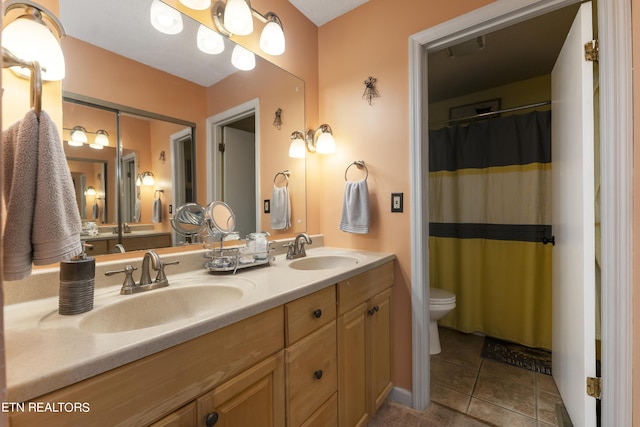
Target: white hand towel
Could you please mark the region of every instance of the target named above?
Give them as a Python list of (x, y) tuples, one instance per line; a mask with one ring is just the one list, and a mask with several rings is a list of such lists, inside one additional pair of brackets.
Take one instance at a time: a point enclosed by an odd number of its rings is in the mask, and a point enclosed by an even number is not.
[(135, 202), (134, 211), (134, 217), (132, 218), (132, 222), (140, 222), (141, 218), (141, 202), (139, 198), (136, 198)]
[(23, 119), (2, 132), (3, 152), (3, 193), (6, 211), (6, 224), (4, 232), (3, 275), (4, 280), (19, 280), (30, 276), (32, 264), (43, 265), (66, 260), (81, 253), (80, 234), (82, 227), (71, 176), (55, 124), (50, 119), (46, 112), (41, 112), (39, 120), (35, 112), (30, 111)]
[(154, 199), (154, 200), (152, 208), (152, 222), (155, 223), (161, 223), (162, 221), (162, 203), (160, 198)]
[(290, 216), (291, 214), (291, 207), (288, 187), (278, 187), (274, 185), (272, 193), (270, 215), (270, 220), (271, 228), (277, 230), (290, 228), (291, 224)]
[(343, 207), (340, 228), (342, 231), (361, 234), (365, 234), (369, 232), (370, 214), (369, 197), (368, 188), (366, 180), (361, 180), (354, 182), (347, 181), (345, 184)]

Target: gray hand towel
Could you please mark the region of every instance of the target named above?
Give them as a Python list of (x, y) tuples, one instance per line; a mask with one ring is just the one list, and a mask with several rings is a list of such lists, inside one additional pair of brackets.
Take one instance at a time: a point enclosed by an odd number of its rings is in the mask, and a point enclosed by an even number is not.
[(93, 205), (92, 208), (92, 219), (96, 220), (99, 218), (100, 214), (100, 210), (99, 205), (96, 200)]
[(278, 187), (274, 185), (272, 193), (270, 212), (270, 220), (271, 228), (277, 230), (290, 228), (291, 224), (290, 216), (291, 212), (290, 196), (289, 195), (288, 187)]
[(56, 127), (45, 112), (41, 112), (39, 121), (35, 112), (30, 111), (23, 119), (2, 132), (3, 166), (3, 193), (6, 211), (6, 223), (4, 231), (3, 276), (4, 280), (19, 280), (30, 276), (32, 264), (43, 265), (66, 260), (82, 251), (80, 242), (81, 222), (75, 198), (73, 183)]
[(347, 232), (365, 234), (369, 232), (370, 214), (368, 186), (366, 180), (353, 182), (347, 181), (345, 184), (342, 216), (340, 224), (340, 229)]
[(162, 203), (160, 198), (156, 198), (153, 203), (152, 210), (152, 222), (155, 223), (161, 223), (162, 221)]

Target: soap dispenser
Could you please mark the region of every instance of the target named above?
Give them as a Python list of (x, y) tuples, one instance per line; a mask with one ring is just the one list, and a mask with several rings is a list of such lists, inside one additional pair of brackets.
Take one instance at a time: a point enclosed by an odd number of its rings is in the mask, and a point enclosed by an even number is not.
[(72, 315), (84, 313), (93, 310), (95, 278), (95, 258), (87, 257), (85, 249), (92, 246), (82, 242), (83, 249), (81, 254), (70, 259), (72, 260), (60, 262), (59, 308), (58, 312), (62, 315)]

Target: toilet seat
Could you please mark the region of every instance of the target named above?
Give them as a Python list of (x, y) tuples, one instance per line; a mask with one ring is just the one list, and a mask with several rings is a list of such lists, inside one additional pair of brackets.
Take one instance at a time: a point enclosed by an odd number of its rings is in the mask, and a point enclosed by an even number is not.
[(429, 301), (430, 305), (440, 305), (451, 304), (456, 302), (456, 298), (455, 294), (445, 290), (437, 288), (430, 288), (430, 299)]

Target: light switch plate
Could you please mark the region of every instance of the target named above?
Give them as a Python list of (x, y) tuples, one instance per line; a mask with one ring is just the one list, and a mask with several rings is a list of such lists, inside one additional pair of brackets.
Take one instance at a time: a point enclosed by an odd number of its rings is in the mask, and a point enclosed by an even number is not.
[(392, 193), (391, 196), (391, 212), (403, 212), (403, 193)]
[(270, 213), (270, 199), (265, 199), (263, 204), (264, 208), (264, 212), (265, 214)]

